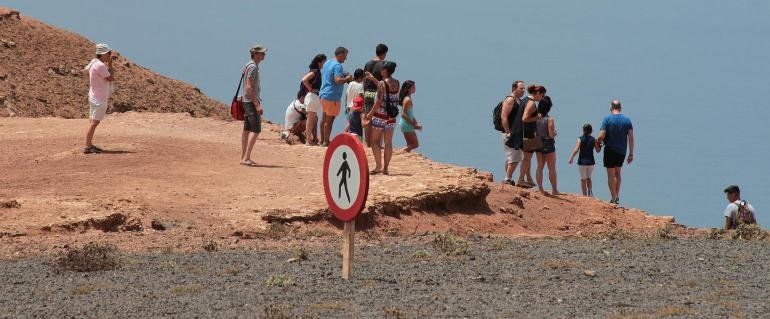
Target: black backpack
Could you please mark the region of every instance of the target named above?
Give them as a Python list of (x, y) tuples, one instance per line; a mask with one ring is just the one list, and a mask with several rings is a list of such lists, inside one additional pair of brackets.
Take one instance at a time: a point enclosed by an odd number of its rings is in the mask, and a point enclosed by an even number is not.
[(503, 127), (501, 114), (502, 112), (502, 108), (503, 102), (509, 97), (513, 97), (510, 95), (508, 95), (494, 107), (493, 112), (493, 123), (494, 127), (497, 131), (504, 132), (505, 132), (504, 128)]

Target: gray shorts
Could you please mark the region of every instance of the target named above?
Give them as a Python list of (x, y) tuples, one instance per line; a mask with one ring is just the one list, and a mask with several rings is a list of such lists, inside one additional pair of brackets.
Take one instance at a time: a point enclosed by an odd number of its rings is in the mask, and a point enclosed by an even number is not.
[(251, 102), (243, 102), (244, 114), (244, 126), (243, 130), (256, 133), (261, 133), (261, 117), (257, 111), (255, 105)]

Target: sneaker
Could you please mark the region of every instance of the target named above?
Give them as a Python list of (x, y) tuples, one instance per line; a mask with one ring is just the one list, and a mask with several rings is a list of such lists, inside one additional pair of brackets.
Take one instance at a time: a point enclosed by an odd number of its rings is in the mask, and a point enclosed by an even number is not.
[(506, 178), (503, 182), (503, 184), (507, 184), (513, 186), (515, 186), (516, 185), (514, 181), (510, 179), (508, 179)]
[(100, 153), (102, 152), (102, 149), (92, 145), (83, 149), (83, 153), (85, 154)]

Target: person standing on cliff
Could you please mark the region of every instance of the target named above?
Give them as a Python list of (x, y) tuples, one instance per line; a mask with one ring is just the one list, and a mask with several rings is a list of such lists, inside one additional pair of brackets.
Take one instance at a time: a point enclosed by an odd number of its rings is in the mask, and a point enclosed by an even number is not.
[(107, 44), (100, 43), (96, 45), (96, 58), (92, 59), (85, 69), (89, 76), (90, 86), (88, 95), (90, 124), (86, 133), (85, 146), (83, 150), (83, 154), (101, 153), (102, 149), (96, 146), (92, 142), (96, 128), (105, 117), (109, 98), (112, 91), (112, 82), (114, 81), (113, 52)]
[(621, 104), (619, 100), (612, 100), (610, 107), (611, 114), (605, 117), (601, 125), (600, 132), (595, 142), (597, 152), (601, 150), (602, 144), (606, 146), (604, 150), (604, 165), (607, 170), (608, 178), (608, 186), (612, 197), (610, 203), (619, 204), (619, 194), (621, 187), (621, 170), (628, 150), (627, 164), (631, 164), (634, 159), (634, 141), (633, 126), (631, 120), (621, 113)]
[[(365, 78), (363, 85), (364, 93), (364, 108), (362, 114), (362, 121), (364, 129), (364, 139), (366, 142), (366, 147), (371, 145), (372, 126), (367, 121), (363, 121), (363, 117), (370, 112), (375, 102), (376, 96), (378, 89), (378, 84)], [(380, 71), (384, 63), (389, 49), (387, 45), (380, 43), (375, 47), (375, 57), (366, 63), (363, 70), (373, 75), (379, 81), (383, 80), (382, 79)]]
[(265, 58), (267, 49), (263, 46), (259, 44), (255, 44), (250, 49), (250, 61), (246, 64), (245, 69), (242, 86), (244, 87), (242, 98), (244, 111), (244, 125), (242, 135), (242, 151), (240, 164), (247, 166), (255, 166), (256, 164), (250, 158), (253, 147), (261, 131), (261, 117), (263, 113), (263, 108), (261, 104), (261, 89), (259, 69), (259, 65)]
[(319, 94), (324, 116), (321, 128), (321, 146), (328, 146), (330, 141), (330, 137), (335, 117), (339, 115), (340, 109), (340, 101), (342, 97), (344, 85), (345, 84), (353, 81), (353, 76), (344, 72), (342, 64), (346, 61), (348, 53), (347, 49), (343, 47), (338, 47), (335, 51), (335, 59), (330, 59), (325, 62), (321, 70), (321, 76), (322, 82)]
[(513, 178), (513, 174), (523, 158), (522, 143), (523, 145), (522, 126), (522, 120), (523, 108), (521, 99), (524, 95), (525, 89), (524, 81), (518, 80), (513, 82), (511, 94), (505, 98), (502, 105), (501, 118), (504, 131), (502, 134), (502, 138), (505, 157), (505, 167), (506, 177), (504, 181), (505, 184), (515, 185)]

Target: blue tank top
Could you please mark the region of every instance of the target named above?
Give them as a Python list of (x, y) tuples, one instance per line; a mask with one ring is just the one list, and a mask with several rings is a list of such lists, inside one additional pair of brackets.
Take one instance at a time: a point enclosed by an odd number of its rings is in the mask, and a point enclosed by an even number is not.
[(595, 165), (594, 151), (595, 141), (595, 137), (588, 135), (584, 135), (580, 137), (581, 143), (578, 160), (578, 165), (582, 165), (584, 166), (591, 165)]

